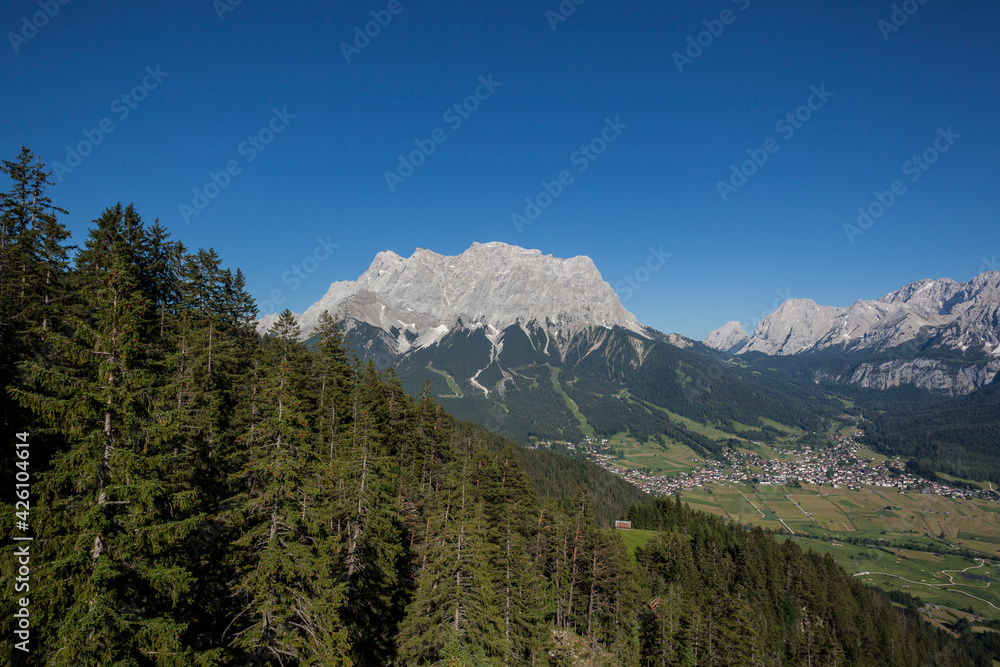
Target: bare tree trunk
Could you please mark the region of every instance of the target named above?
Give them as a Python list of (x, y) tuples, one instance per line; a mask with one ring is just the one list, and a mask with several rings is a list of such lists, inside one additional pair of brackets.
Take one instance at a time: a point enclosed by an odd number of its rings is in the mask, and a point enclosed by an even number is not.
[(577, 520), (577, 525), (574, 540), (574, 544), (571, 567), (571, 572), (568, 603), (567, 616), (572, 613), (572, 606), (576, 580), (578, 571), (577, 564), (577, 558), (578, 554), (582, 519), (582, 515), (578, 515)]
[(461, 583), (462, 573), (462, 542), (464, 535), (464, 522), (465, 518), (464, 514), (465, 502), (465, 480), (463, 471), (462, 502), (460, 513), (462, 523), (458, 536), (456, 556), (457, 563), (456, 574), (456, 596), (455, 605), (454, 628), (456, 633), (460, 632), (462, 585)]
[(595, 548), (592, 555), (591, 574), (591, 581), (589, 594), (588, 609), (587, 634), (592, 641), (592, 647), (594, 642), (592, 632), (592, 623), (596, 590), (598, 550)]
[(427, 553), (429, 546), (429, 537), (430, 519), (428, 518), (426, 522), (424, 548), (424, 550), (421, 567), (421, 573), (425, 570), (427, 566)]
[(505, 636), (506, 642), (505, 661), (505, 665), (509, 665), (510, 660), (511, 640), (511, 605), (512, 607), (511, 599), (512, 595), (511, 586), (511, 545), (510, 526), (508, 521), (507, 529), (506, 552), (505, 606), (504, 620), (505, 624)]
[(336, 408), (331, 401), (331, 421), (330, 432), (329, 455), (329, 460), (332, 464), (333, 459), (335, 442), (336, 422)]
[(355, 553), (362, 526), (365, 488), (366, 487), (368, 462), (367, 435), (362, 437), (363, 449), (363, 456), (361, 476), (361, 481), (354, 525), (349, 537), (348, 554), (348, 577), (352, 577), (356, 569), (357, 564)]
[[(104, 444), (100, 471), (99, 484), (98, 505), (103, 507), (107, 505), (107, 489), (109, 482), (110, 460), (113, 450), (113, 436), (111, 424), (111, 410), (105, 412), (104, 429)], [(91, 555), (95, 562), (104, 551), (104, 545), (99, 533), (95, 536), (95, 540)]]

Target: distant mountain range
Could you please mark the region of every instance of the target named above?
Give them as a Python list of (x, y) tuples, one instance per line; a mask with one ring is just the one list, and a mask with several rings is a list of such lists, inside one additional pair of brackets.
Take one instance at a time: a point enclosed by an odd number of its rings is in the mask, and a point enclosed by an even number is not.
[[(691, 422), (710, 423), (737, 437), (737, 424), (744, 429), (762, 428), (766, 419), (816, 430), (833, 409), (823, 412), (829, 401), (817, 389), (807, 389), (808, 396), (793, 396), (779, 388), (763, 384), (711, 348), (676, 334), (667, 335), (640, 323), (621, 303), (589, 257), (562, 259), (503, 243), (474, 244), (459, 256), (446, 256), (419, 248), (409, 259), (388, 251), (380, 253), (359, 280), (333, 283), (325, 296), (298, 318), (305, 338), (310, 336), (324, 310), (340, 323), (357, 355), (382, 367), (394, 366), (407, 390), (419, 392), (427, 381), (433, 393), (456, 416), (475, 421), (522, 441), (532, 438), (578, 440), (586, 436), (628, 432), (643, 439), (656, 438), (683, 443), (704, 455), (719, 451), (717, 439), (706, 438)], [(274, 314), (259, 321), (262, 334), (277, 319)]]
[(796, 356), (816, 380), (859, 385), (879, 389), (908, 384), (944, 394), (962, 395), (991, 383), (1000, 369), (1000, 272), (986, 272), (964, 283), (946, 279), (916, 281), (875, 301), (858, 301), (845, 308), (818, 305), (810, 299), (789, 299), (759, 323), (749, 337), (736, 322), (729, 322), (705, 337), (705, 345), (730, 354), (749, 355), (756, 352), (771, 356)]

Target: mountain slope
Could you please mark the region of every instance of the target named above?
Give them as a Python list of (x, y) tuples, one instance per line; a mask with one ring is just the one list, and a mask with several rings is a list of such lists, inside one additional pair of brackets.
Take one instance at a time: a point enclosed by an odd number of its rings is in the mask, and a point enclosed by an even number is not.
[(1000, 382), (995, 382), (989, 386), (966, 396), (954, 397), (928, 405), (895, 409), (873, 417), (866, 427), (865, 442), (880, 451), (913, 459), (911, 466), (922, 474), (941, 472), (967, 479), (984, 480), (1000, 483), (1000, 388)]
[(749, 341), (749, 338), (738, 321), (731, 321), (711, 333), (704, 339), (703, 343), (712, 348), (728, 353), (736, 353), (746, 346)]
[[(1000, 357), (1000, 272), (985, 272), (965, 284), (949, 280), (923, 280), (910, 284), (875, 301), (858, 301), (845, 308), (822, 306), (809, 299), (790, 299), (761, 321), (750, 338), (735, 351), (741, 353), (756, 351), (771, 355), (798, 354), (836, 348), (842, 351), (861, 351), (880, 352), (913, 342), (925, 348), (944, 348), (975, 356)], [(730, 323), (706, 337), (706, 344), (721, 350), (720, 345), (729, 342), (726, 334), (732, 330)]]
[[(706, 337), (705, 345), (734, 354), (762, 353), (771, 356), (800, 356), (815, 360), (814, 380), (879, 388), (909, 384), (946, 395), (964, 394), (989, 384), (1000, 370), (1000, 272), (985, 272), (965, 284), (946, 279), (917, 281), (874, 301), (858, 301), (845, 308), (818, 305), (810, 299), (791, 299), (762, 320), (749, 338), (741, 339), (731, 322)], [(833, 371), (820, 358), (831, 355), (846, 360)]]
[[(503, 349), (495, 353), (482, 331), (449, 333), (438, 345), (400, 357), (396, 367), (405, 387), (415, 392), (426, 380), (437, 398), (458, 416), (478, 422), (523, 442), (531, 438), (579, 441), (590, 432), (605, 437), (624, 431), (643, 441), (664, 438), (684, 444), (705, 456), (719, 456), (720, 444), (683, 426), (679, 417), (715, 426), (738, 437), (749, 435), (737, 429), (740, 424), (762, 429), (766, 419), (811, 431), (818, 430), (839, 412), (839, 403), (830, 400), (814, 383), (792, 393), (761, 383), (750, 370), (737, 363), (717, 360), (710, 349), (694, 343), (686, 350), (658, 340), (647, 340), (629, 331), (591, 328), (545, 348), (545, 333), (537, 329), (526, 332), (516, 325), (502, 332)], [(452, 387), (459, 386), (461, 396)]]

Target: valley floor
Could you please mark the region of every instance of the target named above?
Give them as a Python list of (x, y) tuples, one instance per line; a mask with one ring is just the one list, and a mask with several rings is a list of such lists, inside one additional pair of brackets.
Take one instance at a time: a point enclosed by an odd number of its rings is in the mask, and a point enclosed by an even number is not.
[[(922, 611), (929, 619), (956, 618), (969, 613), (976, 617), (1000, 620), (1000, 494), (991, 486), (970, 489), (927, 480), (905, 472), (904, 462), (866, 450), (848, 433), (834, 435), (829, 448), (746, 442), (747, 447), (728, 451), (729, 464), (700, 457), (686, 447), (632, 444), (619, 437), (604, 441), (588, 438), (584, 443), (548, 443), (549, 447), (587, 458), (654, 495), (680, 495), (691, 508), (715, 514), (745, 525), (761, 525), (807, 549), (830, 554), (847, 572), (876, 587), (918, 595), (925, 603)], [(643, 545), (651, 536), (644, 531), (633, 531), (626, 541), (632, 549)]]
[(593, 460), (612, 472), (620, 475), (652, 495), (672, 495), (687, 489), (708, 484), (748, 484), (754, 486), (781, 486), (798, 484), (829, 485), (858, 491), (864, 486), (895, 490), (901, 493), (913, 491), (961, 499), (979, 499), (993, 501), (1000, 499), (1000, 493), (993, 489), (968, 489), (930, 480), (905, 472), (904, 463), (898, 459), (886, 459), (866, 450), (851, 437), (832, 436), (832, 447), (822, 449), (801, 446), (792, 450), (753, 442), (756, 450), (738, 449), (728, 451), (729, 464), (706, 458), (702, 466), (668, 475), (656, 474), (623, 464), (607, 454), (594, 453)]

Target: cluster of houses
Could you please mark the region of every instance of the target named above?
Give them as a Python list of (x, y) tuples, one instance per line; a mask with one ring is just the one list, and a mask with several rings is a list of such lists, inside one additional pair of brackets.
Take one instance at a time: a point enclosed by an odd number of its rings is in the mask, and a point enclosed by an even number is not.
[(572, 454), (581, 454), (590, 459), (597, 460), (613, 460), (616, 456), (616, 451), (607, 439), (599, 439), (592, 437), (586, 437), (582, 443), (564, 442), (557, 442), (549, 440), (541, 440), (527, 446), (531, 449), (536, 449), (540, 448), (566, 452)]
[(652, 475), (640, 469), (624, 469), (606, 440), (598, 441), (591, 439), (580, 445), (567, 445), (569, 449), (586, 452), (589, 458), (643, 490), (654, 495), (672, 495), (681, 490), (697, 486), (735, 484), (772, 485), (804, 484), (829, 485), (859, 490), (862, 486), (896, 488), (900, 493), (912, 490), (956, 498), (998, 500), (1000, 496), (994, 489), (965, 489), (926, 479), (906, 472), (904, 463), (899, 458), (876, 465), (872, 459), (865, 459), (859, 453), (863, 447), (852, 438), (833, 434), (831, 447), (816, 449), (803, 445), (791, 453), (775, 449), (776, 457), (770, 458), (745, 450), (730, 450), (727, 454), (729, 463), (706, 459), (701, 467), (670, 475)]

